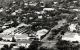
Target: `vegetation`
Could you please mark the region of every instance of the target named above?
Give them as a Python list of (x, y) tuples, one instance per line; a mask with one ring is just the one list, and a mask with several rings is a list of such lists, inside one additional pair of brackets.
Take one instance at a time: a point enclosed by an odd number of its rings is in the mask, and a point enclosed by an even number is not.
[(61, 41), (63, 40), (60, 41), (56, 44), (58, 49), (61, 50), (79, 50), (79, 45), (76, 46), (75, 44), (68, 41)]

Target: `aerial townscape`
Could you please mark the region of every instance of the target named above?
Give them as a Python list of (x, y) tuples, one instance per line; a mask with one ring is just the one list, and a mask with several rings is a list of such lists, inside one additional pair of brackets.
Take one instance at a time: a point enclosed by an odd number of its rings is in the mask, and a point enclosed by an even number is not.
[(0, 50), (80, 50), (80, 0), (0, 0)]

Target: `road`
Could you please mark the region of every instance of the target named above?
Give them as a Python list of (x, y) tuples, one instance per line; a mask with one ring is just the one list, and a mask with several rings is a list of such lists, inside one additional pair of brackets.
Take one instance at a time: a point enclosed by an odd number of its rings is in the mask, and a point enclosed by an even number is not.
[[(49, 38), (52, 33), (51, 31), (59, 28), (62, 26), (64, 26), (64, 23), (67, 23), (67, 20), (65, 19), (61, 19), (63, 20), (58, 21), (58, 25), (57, 25), (52, 28), (51, 28), (50, 32), (40, 41), (47, 42), (50, 40), (47, 40), (48, 36)], [(56, 37), (60, 35), (59, 34), (57, 35), (56, 36)], [(55, 41), (55, 40), (54, 39), (54, 41)]]

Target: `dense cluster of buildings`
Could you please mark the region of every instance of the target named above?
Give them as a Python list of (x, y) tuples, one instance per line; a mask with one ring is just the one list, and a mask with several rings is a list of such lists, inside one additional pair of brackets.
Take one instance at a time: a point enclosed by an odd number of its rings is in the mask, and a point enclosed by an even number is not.
[[(18, 48), (22, 47), (29, 48), (30, 45), (32, 45), (32, 42), (35, 41), (43, 42), (43, 45), (49, 47), (47, 46), (49, 45), (45, 45), (48, 44), (47, 41), (50, 42), (54, 42), (54, 41), (63, 40), (72, 42), (75, 41), (79, 41), (80, 43), (80, 34), (79, 36), (80, 30), (79, 32), (80, 28), (80, 23), (79, 25), (80, 21), (79, 23), (80, 17), (79, 19), (80, 8), (79, 10), (80, 6), (79, 4), (80, 4), (78, 1), (71, 1), (63, 0), (65, 1), (61, 1), (57, 2), (59, 1), (53, 2), (53, 1), (49, 3), (48, 1), (48, 3), (40, 2), (41, 1), (36, 2), (32, 2), (28, 1), (29, 2), (21, 2), (21, 3), (13, 1), (14, 2), (10, 3), (11, 4), (5, 7), (1, 6), (0, 9), (0, 47), (1, 49), (4, 48), (4, 45), (8, 45), (9, 46), (13, 44), (15, 44), (15, 46), (13, 46), (12, 50), (16, 50), (13, 48), (16, 48), (18, 50)], [(44, 45), (45, 41), (47, 43)], [(56, 42), (55, 42), (55, 44), (58, 43)], [(54, 45), (50, 46), (51, 47)], [(36, 46), (35, 48), (37, 48)]]

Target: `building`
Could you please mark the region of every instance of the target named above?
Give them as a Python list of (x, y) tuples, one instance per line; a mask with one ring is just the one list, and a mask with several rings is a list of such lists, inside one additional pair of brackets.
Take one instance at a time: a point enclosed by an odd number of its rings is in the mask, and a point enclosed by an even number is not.
[(29, 3), (30, 6), (36, 6), (38, 4), (36, 3)]
[(0, 45), (0, 50), (1, 50), (1, 47), (2, 49), (4, 45)]
[(20, 35), (15, 35), (14, 37), (16, 41), (21, 40), (19, 41), (29, 40), (31, 38), (26, 34), (22, 34)]
[(52, 8), (44, 8), (43, 11), (54, 11), (56, 9)]
[(12, 44), (16, 44), (13, 42), (8, 42), (0, 41), (0, 45), (6, 45), (10, 46)]
[(0, 38), (7, 36), (7, 34), (0, 34)]
[(11, 35), (7, 35), (1, 38), (4, 40), (7, 41), (12, 41), (12, 36)]
[(36, 34), (37, 38), (40, 40), (42, 39), (40, 38), (48, 32), (48, 30), (46, 29), (41, 29), (43, 30), (38, 30)]
[(29, 27), (27, 26), (31, 26), (32, 25), (28, 25), (24, 23), (22, 23), (18, 25), (17, 28), (24, 26)]
[(73, 11), (75, 11), (79, 12), (80, 10), (80, 9), (73, 9)]
[(78, 33), (66, 32), (65, 35), (62, 36), (62, 40), (70, 41), (71, 42), (76, 41), (80, 42), (80, 35)]
[(10, 50), (18, 50), (19, 48), (19, 46), (12, 46), (14, 47)]
[(2, 32), (2, 34), (11, 34), (13, 32), (15, 32), (13, 31), (17, 29), (13, 27), (8, 29), (7, 29)]
[[(31, 26), (26, 24), (22, 23), (20, 24), (16, 27), (14, 27), (7, 29), (2, 32), (2, 34), (7, 34), (11, 35), (18, 34), (22, 34), (28, 30), (28, 28), (26, 27)], [(2, 26), (6, 28), (8, 26)]]
[(2, 8), (0, 8), (0, 12), (3, 12), (5, 10)]
[(70, 24), (69, 29), (72, 33), (74, 30), (76, 30), (76, 28), (77, 24)]

